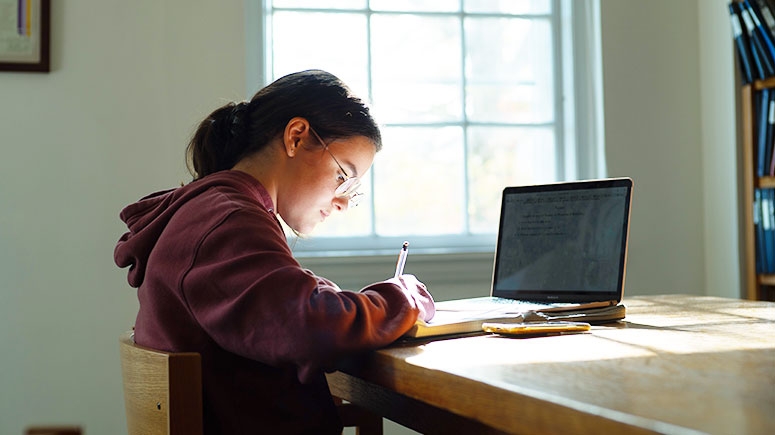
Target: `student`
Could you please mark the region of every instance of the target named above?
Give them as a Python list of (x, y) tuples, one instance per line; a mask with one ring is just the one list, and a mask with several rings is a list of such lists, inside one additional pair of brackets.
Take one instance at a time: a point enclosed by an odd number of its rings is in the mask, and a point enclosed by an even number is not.
[(324, 71), (312, 70), (286, 75), (259, 91), (249, 102), (230, 103), (214, 111), (198, 127), (187, 149), (193, 181), (185, 186), (152, 194), (123, 209), (120, 216), (129, 229), (116, 244), (114, 259), (119, 268), (129, 266), (128, 282), (137, 289), (140, 306), (135, 325), (135, 341), (142, 346), (168, 351), (194, 351), (202, 355), (205, 432), (213, 434), (274, 433), (340, 433), (341, 427), (323, 372), (334, 369), (341, 358), (390, 344), (420, 319), (430, 320), (436, 309), (425, 286), (410, 274), (369, 285), (359, 292), (343, 291), (334, 283), (303, 268), (293, 256), (277, 216), (298, 233), (308, 233), (332, 212), (345, 211), (360, 199), (359, 184), (381, 146), (381, 134), (367, 107), (338, 78)]

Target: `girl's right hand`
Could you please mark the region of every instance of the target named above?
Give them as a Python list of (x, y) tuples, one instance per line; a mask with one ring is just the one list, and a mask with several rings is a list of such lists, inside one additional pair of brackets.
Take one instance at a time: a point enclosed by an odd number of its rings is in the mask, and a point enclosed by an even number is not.
[(405, 274), (396, 278), (392, 278), (386, 281), (391, 282), (396, 284), (403, 288), (406, 293), (415, 301), (415, 305), (419, 308), (420, 312), (418, 318), (427, 321), (431, 320), (435, 314), (435, 303), (432, 296), (425, 285), (417, 279), (414, 275), (409, 274)]

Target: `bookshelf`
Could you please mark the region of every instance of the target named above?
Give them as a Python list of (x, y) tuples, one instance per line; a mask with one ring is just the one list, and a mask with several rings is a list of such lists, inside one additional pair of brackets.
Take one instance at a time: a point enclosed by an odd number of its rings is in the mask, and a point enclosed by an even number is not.
[(747, 299), (762, 300), (775, 300), (775, 274), (756, 273), (756, 238), (754, 220), (754, 193), (756, 189), (775, 189), (775, 177), (771, 176), (757, 177), (755, 171), (757, 142), (755, 138), (756, 122), (755, 93), (765, 89), (775, 89), (775, 77), (771, 77), (764, 80), (756, 80), (742, 87), (741, 104), (742, 108), (742, 177), (743, 195), (741, 203), (742, 213), (743, 247), (745, 286), (744, 295)]

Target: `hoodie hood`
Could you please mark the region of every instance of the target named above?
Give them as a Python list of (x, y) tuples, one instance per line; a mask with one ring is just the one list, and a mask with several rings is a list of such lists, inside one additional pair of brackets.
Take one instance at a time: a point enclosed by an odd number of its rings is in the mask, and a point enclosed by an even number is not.
[(129, 230), (120, 237), (114, 250), (114, 261), (120, 268), (129, 267), (128, 282), (133, 287), (139, 287), (144, 279), (148, 259), (159, 238), (176, 212), (183, 206), (203, 192), (214, 187), (240, 185), (245, 188), (269, 211), (273, 212), (273, 203), (268, 193), (258, 181), (248, 174), (237, 171), (222, 171), (190, 183), (183, 187), (156, 192), (143, 198), (137, 202), (127, 206), (120, 212), (120, 219), (127, 224)]

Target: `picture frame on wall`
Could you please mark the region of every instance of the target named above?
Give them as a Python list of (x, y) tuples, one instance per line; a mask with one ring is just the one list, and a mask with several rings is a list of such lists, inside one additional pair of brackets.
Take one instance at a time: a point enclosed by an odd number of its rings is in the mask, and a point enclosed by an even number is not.
[(0, 71), (39, 72), (50, 72), (50, 0), (0, 0)]

